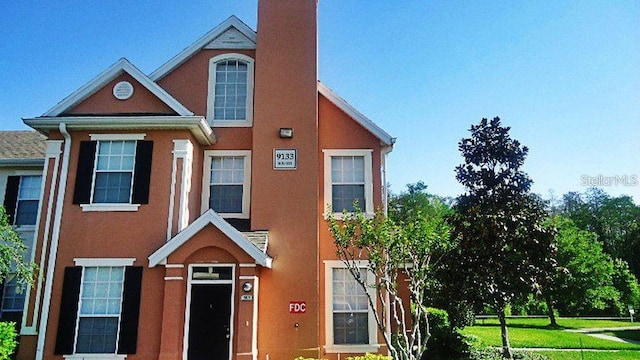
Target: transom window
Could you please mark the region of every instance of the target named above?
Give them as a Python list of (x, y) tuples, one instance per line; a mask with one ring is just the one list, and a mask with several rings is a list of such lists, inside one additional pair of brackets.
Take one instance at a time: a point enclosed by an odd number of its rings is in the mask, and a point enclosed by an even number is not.
[(98, 142), (98, 150), (96, 156), (96, 163), (94, 183), (93, 203), (129, 203), (131, 198), (132, 181), (134, 173), (136, 141), (107, 140)]
[(325, 206), (330, 207), (337, 216), (344, 211), (351, 212), (355, 210), (356, 206), (369, 215), (373, 212), (372, 152), (371, 150), (324, 150), (325, 160), (325, 192), (324, 196), (325, 200)]
[(232, 218), (249, 218), (250, 176), (251, 155), (250, 151), (207, 151), (205, 164), (203, 184), (203, 212), (210, 208), (225, 217)]
[(17, 199), (14, 225), (35, 225), (37, 216), (41, 186), (42, 176), (21, 176)]
[(253, 87), (254, 59), (241, 54), (224, 54), (210, 59), (209, 74), (209, 86), (207, 118), (212, 126), (230, 127), (245, 126), (251, 126), (253, 109)]
[(116, 353), (117, 342), (121, 311), (124, 277), (124, 267), (85, 267), (82, 282), (76, 341), (76, 353)]

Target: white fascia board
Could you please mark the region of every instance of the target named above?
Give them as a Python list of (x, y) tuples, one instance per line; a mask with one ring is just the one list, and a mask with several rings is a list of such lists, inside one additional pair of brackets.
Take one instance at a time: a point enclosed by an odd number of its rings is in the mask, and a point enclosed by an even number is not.
[(395, 143), (395, 138), (390, 135), (371, 120), (361, 113), (346, 101), (320, 82), (318, 82), (318, 92), (343, 111), (380, 140), (384, 145), (391, 146)]
[(163, 246), (148, 257), (149, 261), (149, 267), (154, 267), (166, 260), (170, 255), (205, 227), (210, 224), (216, 227), (226, 235), (231, 240), (256, 261), (256, 263), (270, 269), (272, 265), (272, 260), (268, 255), (264, 253), (222, 218), (211, 209), (209, 209), (191, 224), (178, 234), (171, 239)]
[(232, 27), (236, 28), (240, 32), (249, 39), (255, 43), (257, 39), (256, 32), (236, 17), (232, 16), (223, 22), (197, 40), (191, 45), (175, 56), (150, 74), (149, 77), (152, 81), (157, 81), (161, 79), (166, 75), (193, 56), (196, 53), (216, 38)]
[(46, 117), (54, 117), (59, 115), (73, 107), (99, 90), (108, 83), (124, 72), (126, 72), (139, 82), (148, 90), (152, 93), (178, 114), (182, 116), (191, 116), (194, 114), (190, 111), (158, 85), (138, 69), (125, 58), (122, 58), (116, 62), (96, 77), (67, 97), (55, 106), (42, 115)]
[(110, 116), (80, 116), (76, 117), (48, 117), (24, 118), (22, 122), (45, 135), (52, 131), (57, 130), (60, 123), (64, 123), (69, 130), (181, 130), (190, 130), (200, 144), (207, 145), (213, 145), (216, 141), (216, 137), (213, 131), (204, 118), (200, 116), (118, 116)]

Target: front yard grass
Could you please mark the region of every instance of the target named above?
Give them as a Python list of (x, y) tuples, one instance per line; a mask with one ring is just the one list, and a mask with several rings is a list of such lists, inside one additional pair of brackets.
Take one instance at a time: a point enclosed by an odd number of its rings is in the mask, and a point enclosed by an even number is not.
[(580, 351), (540, 351), (539, 353), (548, 357), (553, 360), (636, 360), (640, 357), (640, 353), (637, 351), (619, 351), (599, 352), (585, 351), (581, 353)]
[[(568, 318), (562, 318), (558, 319), (559, 328), (550, 328), (548, 318), (513, 318), (507, 320), (510, 343), (513, 348), (541, 348), (564, 349), (589, 349), (612, 350), (640, 350), (640, 345), (632, 344), (601, 339), (581, 333), (569, 332), (562, 329), (604, 328), (631, 326), (636, 324), (625, 321), (605, 320), (591, 320)], [(497, 319), (485, 319), (482, 326), (482, 320), (476, 321), (476, 325), (467, 327), (463, 330), (464, 334), (476, 336), (483, 345), (490, 346), (501, 346), (500, 329)], [(636, 353), (636, 357), (640, 356), (640, 353)], [(631, 334), (634, 336), (639, 334)]]
[(640, 341), (640, 330), (618, 330), (614, 331), (608, 331), (603, 333), (603, 334), (617, 337), (624, 339), (628, 339), (633, 340)]

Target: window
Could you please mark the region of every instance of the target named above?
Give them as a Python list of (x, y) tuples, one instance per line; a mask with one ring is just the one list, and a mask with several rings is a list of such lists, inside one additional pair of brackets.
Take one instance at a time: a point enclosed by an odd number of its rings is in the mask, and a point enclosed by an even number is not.
[(7, 214), (11, 223), (15, 225), (35, 225), (37, 220), (37, 216), (39, 205), (42, 177), (41, 175), (30, 175), (26, 176), (9, 176), (7, 180), (7, 185), (4, 204)]
[(99, 141), (97, 154), (94, 181), (94, 188), (92, 198), (92, 203), (129, 203), (131, 198), (131, 194), (135, 157), (135, 141)]
[(142, 140), (145, 134), (133, 134), (103, 135), (91, 135), (93, 141), (81, 141), (74, 196), (74, 203), (83, 205), (83, 211), (111, 210), (116, 211), (136, 211), (139, 204), (147, 204), (149, 197), (149, 188), (153, 142)]
[(22, 312), (24, 307), (25, 295), (26, 291), (26, 287), (18, 283), (15, 277), (14, 278), (5, 282), (4, 285), (2, 297), (2, 309), (3, 319), (6, 312)]
[[(135, 354), (137, 349), (137, 332), (139, 316), (142, 267), (129, 266), (136, 259), (75, 259), (77, 266), (65, 268), (55, 353), (59, 355), (86, 354), (112, 354), (114, 358), (123, 358), (114, 354)], [(84, 355), (83, 359), (91, 359), (92, 355)]]
[(253, 109), (253, 85), (254, 59), (241, 54), (225, 54), (210, 59), (209, 68), (209, 86), (207, 119), (212, 126), (230, 127), (245, 126), (251, 126)]
[(325, 158), (325, 206), (330, 206), (333, 212), (338, 214), (344, 211), (353, 212), (356, 205), (366, 213), (370, 214), (373, 213), (373, 195), (372, 172), (372, 163), (371, 150), (324, 150)]
[(224, 217), (233, 218), (249, 218), (251, 151), (207, 151), (205, 154), (205, 162), (203, 186), (203, 212), (210, 208)]
[[(327, 336), (326, 347), (327, 352), (377, 352), (377, 328), (373, 312), (367, 296), (367, 291), (357, 281), (341, 261), (325, 261), (325, 295), (327, 307), (326, 314), (326, 332)], [(372, 282), (374, 275), (363, 268), (360, 275), (366, 283)], [(366, 266), (363, 261), (362, 266)]]
[(85, 267), (82, 281), (81, 294), (78, 317), (78, 327), (76, 339), (76, 353), (116, 353), (117, 337), (120, 320), (124, 275), (124, 267)]

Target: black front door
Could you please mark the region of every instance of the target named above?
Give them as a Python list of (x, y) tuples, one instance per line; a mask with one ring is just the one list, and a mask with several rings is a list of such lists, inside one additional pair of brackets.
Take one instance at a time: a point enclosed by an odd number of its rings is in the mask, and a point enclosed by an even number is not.
[(191, 293), (188, 348), (188, 360), (228, 360), (230, 356), (230, 328), (231, 306), (231, 284), (192, 284)]

